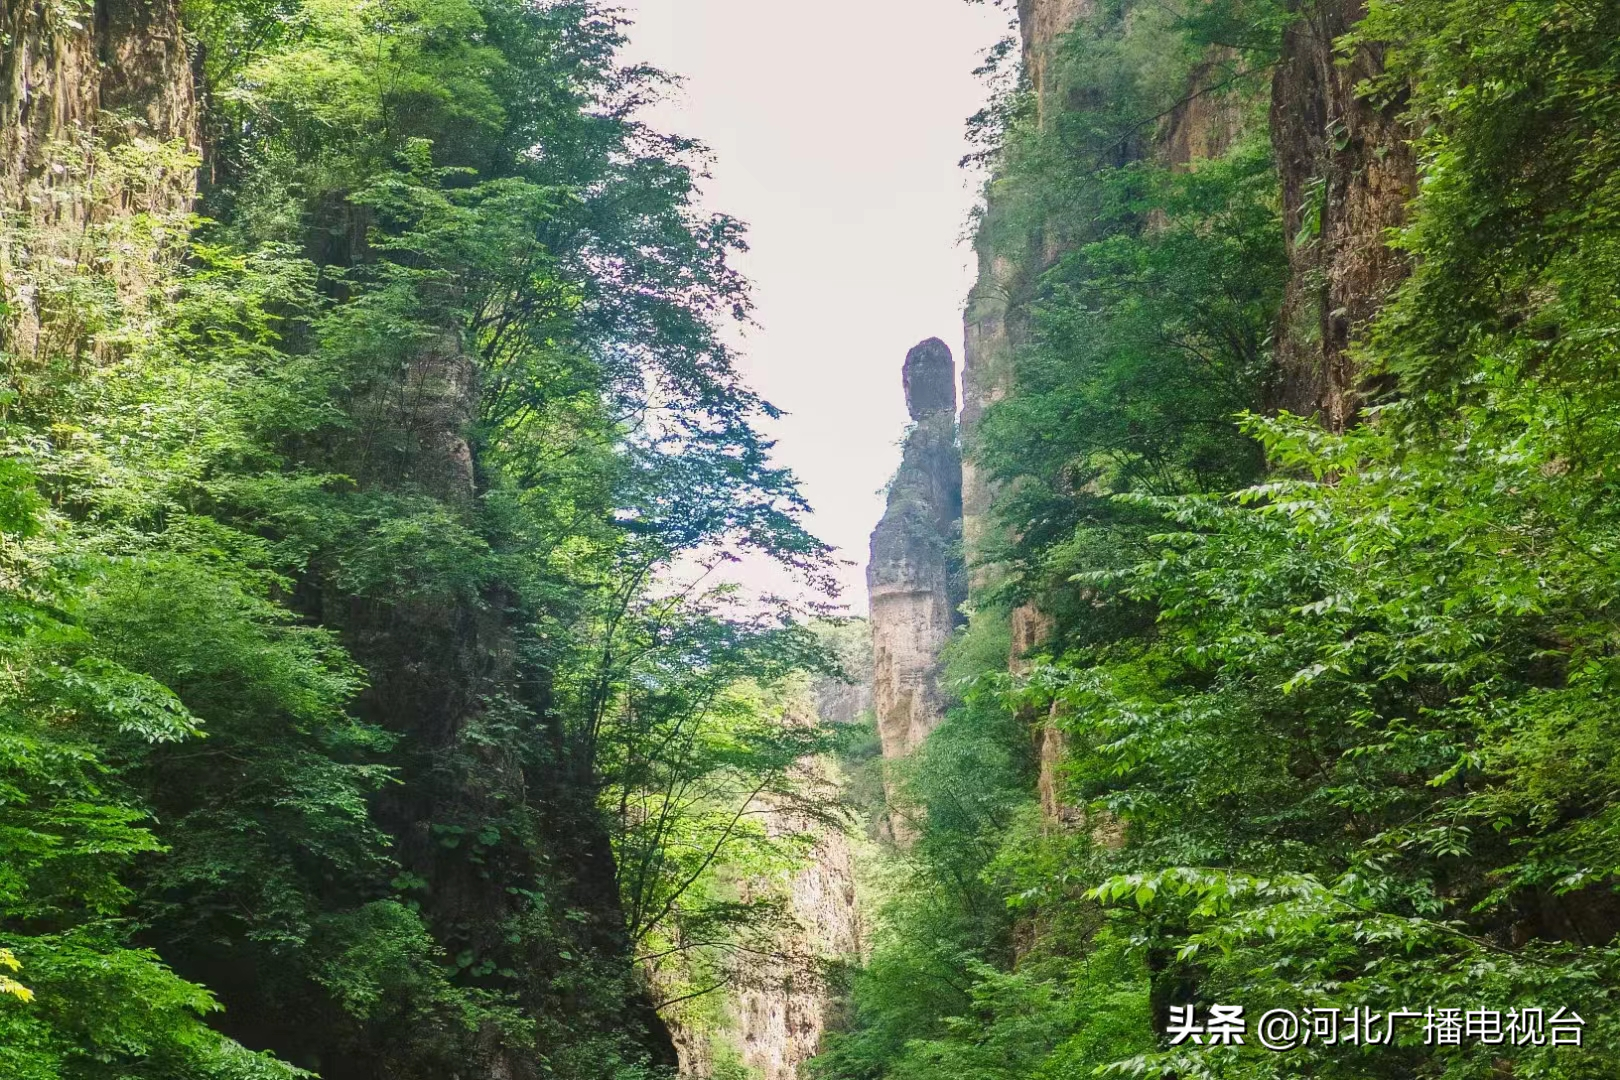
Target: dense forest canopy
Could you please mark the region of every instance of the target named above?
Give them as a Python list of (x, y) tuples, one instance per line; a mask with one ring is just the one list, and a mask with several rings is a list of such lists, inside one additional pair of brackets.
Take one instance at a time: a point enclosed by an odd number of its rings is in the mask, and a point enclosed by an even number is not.
[[(697, 996), (774, 911), (721, 881), (793, 858), (793, 840), (767, 835), (752, 815), (760, 799), (826, 819), (826, 794), (794, 768), (824, 740), (796, 703), (826, 650), (797, 612), (742, 604), (726, 590), (672, 572), (754, 550), (823, 588), (829, 552), (804, 529), (806, 506), (757, 427), (774, 410), (741, 382), (722, 331), (749, 314), (740, 223), (697, 207), (705, 150), (639, 119), (669, 79), (622, 63), (623, 16), (589, 0), (198, 0), (182, 10), (203, 152), (117, 115), (58, 140), (4, 222), (0, 530), (0, 1072), (9, 1078), (650, 1077), (672, 1069), (671, 1003)], [(75, 3), (48, 9), (30, 48), (70, 50), (89, 32)]]

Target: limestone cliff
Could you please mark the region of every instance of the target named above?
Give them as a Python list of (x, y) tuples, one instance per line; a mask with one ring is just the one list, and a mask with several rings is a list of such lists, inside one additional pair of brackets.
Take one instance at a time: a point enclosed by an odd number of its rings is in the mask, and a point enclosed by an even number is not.
[[(965, 451), (962, 462), (962, 543), (974, 588), (989, 584), (994, 572), (974, 556), (983, 550), (993, 494), (991, 484), (977, 465), (972, 452), (972, 434), (985, 409), (1005, 395), (1012, 383), (1012, 355), (1022, 334), (1029, 290), (1040, 270), (1061, 252), (1051, 249), (1044, 237), (1029, 234), (1006, 244), (982, 227), (975, 244), (980, 269), (965, 309), (962, 392), (961, 433)], [(1056, 101), (1051, 78), (1058, 41), (1081, 19), (1095, 12), (1095, 0), (1020, 0), (1018, 7), (1022, 68), (1037, 109), (1037, 122), (1045, 125), (1062, 102)], [(996, 216), (991, 211), (982, 220), (992, 222)]]
[(1352, 340), (1407, 271), (1405, 259), (1386, 243), (1387, 230), (1399, 225), (1416, 190), (1416, 159), (1399, 114), (1403, 101), (1372, 98), (1358, 88), (1383, 70), (1382, 48), (1362, 42), (1342, 54), (1336, 44), (1365, 14), (1365, 0), (1330, 0), (1309, 7), (1287, 32), (1273, 87), (1270, 128), (1283, 188), (1285, 226), (1291, 272), (1277, 344), (1274, 406), (1304, 415), (1318, 415), (1333, 429), (1342, 430), (1355, 416), (1363, 388), (1349, 351)]
[(839, 725), (859, 723), (873, 709), (871, 628), (868, 621), (852, 620), (846, 624), (829, 631), (835, 652), (843, 671), (842, 677), (823, 676), (813, 680), (812, 689), (817, 714), (825, 723)]
[[(809, 838), (811, 850), (792, 873), (738, 882), (742, 898), (779, 902), (784, 918), (757, 950), (736, 952), (725, 1000), (717, 1011), (721, 1019), (674, 1015), (671, 1026), (680, 1057), (680, 1076), (702, 1080), (727, 1073), (725, 1064), (746, 1066), (752, 1080), (799, 1080), (800, 1066), (822, 1050), (822, 1037), (840, 1003), (830, 972), (864, 955), (865, 939), (856, 893), (854, 842), (844, 831), (783, 807), (762, 803), (758, 808), (766, 830), (771, 836)], [(844, 678), (820, 676), (812, 680), (789, 715), (833, 725), (857, 723), (870, 708), (870, 642), (866, 623), (856, 621), (824, 629), (844, 668)], [(809, 785), (839, 785), (838, 765), (828, 758), (802, 762)]]
[(964, 595), (959, 553), (962, 506), (962, 464), (957, 442), (955, 365), (950, 349), (938, 339), (929, 339), (910, 350), (903, 365), (903, 384), (913, 426), (905, 438), (901, 464), (890, 485), (885, 515), (872, 534), (867, 572), (873, 652), (873, 701), (884, 757), (888, 760), (903, 758), (916, 748), (943, 717), (938, 677), (939, 653), (957, 622)]
[(833, 998), (826, 974), (828, 964), (855, 958), (862, 954), (862, 935), (856, 904), (854, 867), (850, 841), (843, 833), (819, 827), (793, 815), (777, 813), (767, 819), (767, 829), (774, 834), (814, 834), (817, 842), (812, 856), (786, 883), (789, 913), (797, 927), (783, 956), (758, 965), (736, 993), (734, 1011), (739, 1057), (764, 1080), (798, 1080), (799, 1066), (819, 1052)]
[[(1329, 0), (1299, 5), (1300, 17), (1287, 29), (1271, 86), (1270, 131), (1283, 188), (1284, 220), (1291, 271), (1284, 311), (1279, 323), (1271, 406), (1317, 416), (1341, 430), (1355, 415), (1360, 381), (1350, 356), (1350, 342), (1407, 271), (1403, 257), (1386, 243), (1388, 229), (1398, 226), (1416, 189), (1416, 161), (1399, 115), (1403, 98), (1369, 96), (1362, 88), (1384, 70), (1382, 48), (1364, 41), (1342, 54), (1337, 44), (1366, 13), (1365, 0)], [(973, 430), (984, 410), (1011, 387), (1012, 355), (1023, 332), (1033, 281), (1063, 252), (1045, 235), (998, 236), (985, 229), (978, 237), (979, 275), (966, 308), (962, 415), (964, 538), (970, 564), (982, 546), (993, 492), (973, 460)], [(1151, 152), (1174, 166), (1223, 153), (1237, 132), (1238, 118), (1229, 98), (1203, 91), (1208, 68), (1194, 70), (1187, 96), (1160, 121)], [(1096, 11), (1092, 0), (1019, 0), (1023, 68), (1041, 125), (1052, 123), (1065, 104), (1054, 79), (1054, 54), (1063, 35)], [(988, 568), (975, 568), (975, 585), (987, 582)], [(994, 221), (994, 188), (985, 221)]]
[[(26, 397), (46, 364), (115, 359), (119, 344), (100, 339), (89, 303), (115, 304), (131, 328), (152, 317), (146, 299), (169, 275), (189, 239), (202, 146), (199, 78), (174, 0), (0, 0), (0, 389)], [(542, 979), (561, 964), (556, 940), (542, 935), (511, 936), (513, 922), (532, 908), (517, 887), (494, 888), (488, 866), (443, 843), (435, 829), (448, 822), (520, 817), (539, 839), (531, 847), (512, 847), (503, 872), (528, 887), (552, 866), (567, 867), (551, 903), (589, 917), (570, 927), (574, 949), (602, 958), (601, 971), (629, 971), (629, 948), (608, 838), (595, 805), (596, 789), (547, 760), (544, 773), (481, 728), (489, 703), (543, 699), (549, 690), (514, 675), (514, 637), (504, 602), (361, 599), (311, 576), (289, 601), (301, 616), (336, 631), (369, 678), (354, 711), (400, 738), (402, 763), (372, 809), (400, 865), (425, 883), (424, 917), (442, 949), (501, 957), (550, 997), (522, 1005), (566, 1025), (552, 1001), (568, 1001)], [(449, 516), (470, 515), (476, 502), (474, 457), (466, 433), (477, 411), (477, 374), (458, 334), (450, 328), (401, 359), (399, 381), (358, 388), (354, 405), (356, 440), (391, 449), (370, 455), (335, 439), (329, 451), (358, 486), (379, 494), (408, 488), (412, 498), (436, 498)], [(390, 1030), (317, 1023), (263, 1006), (269, 982), (220, 941), (163, 953), (179, 974), (206, 984), (226, 1008), (211, 1020), (239, 1041), (330, 1077), (407, 1076), (435, 1067)], [(464, 1036), (456, 1073), (467, 1080), (527, 1080), (544, 1070), (536, 1055), (488, 1024)], [(338, 199), (310, 208), (333, 241), (309, 247), (323, 262), (351, 265), (365, 259), (363, 211)], [(631, 992), (614, 1022), (639, 1033), (654, 1065), (674, 1064), (675, 1048), (645, 993)], [(112, 288), (73, 291), (73, 279), (93, 276)]]
[[(836, 998), (826, 976), (828, 966), (863, 955), (864, 937), (857, 901), (852, 842), (845, 834), (794, 814), (775, 812), (767, 818), (767, 829), (774, 834), (808, 834), (816, 837), (812, 854), (785, 884), (788, 913), (795, 928), (784, 943), (785, 958), (766, 963), (741, 987), (733, 1003), (734, 1041), (743, 1064), (757, 1071), (760, 1080), (798, 1080), (800, 1066), (818, 1052)], [(822, 723), (838, 725), (858, 722), (871, 707), (870, 645), (867, 625), (857, 622), (832, 632), (847, 678), (820, 677), (812, 681), (809, 696)], [(824, 778), (834, 779), (830, 762), (810, 763)]]
[[(973, 433), (985, 410), (1012, 389), (1014, 354), (1026, 330), (1027, 306), (1037, 277), (1062, 253), (1048, 237), (1037, 233), (1011, 238), (996, 235), (987, 224), (975, 239), (980, 270), (964, 312), (964, 361), (961, 436), (964, 449), (962, 464), (962, 532), (964, 559), (975, 595), (995, 585), (999, 570), (984, 557), (993, 528), (990, 519), (995, 487), (974, 460)], [(1058, 43), (1080, 20), (1095, 14), (1094, 0), (1021, 0), (1018, 7), (1023, 71), (1035, 103), (1038, 124), (1049, 124), (1063, 104), (1055, 88), (1053, 70)], [(1056, 771), (1066, 748), (1063, 730), (1050, 718), (1030, 718), (1040, 765), (1039, 791), (1047, 820), (1060, 821), (1068, 816), (1061, 800)], [(1012, 648), (1008, 663), (1016, 672), (1049, 632), (1049, 624), (1036, 605), (1023, 605), (1011, 612)], [(1203, 138), (1198, 118), (1182, 110), (1166, 120), (1174, 145), (1191, 147)], [(996, 222), (995, 206), (990, 205), (982, 221)], [(994, 187), (987, 198), (994, 204)]]
[[(669, 1024), (679, 1056), (680, 1076), (703, 1080), (722, 1074), (722, 1062), (729, 1061), (746, 1067), (752, 1080), (798, 1080), (801, 1065), (820, 1052), (824, 1032), (837, 1003), (829, 976), (830, 970), (863, 954), (863, 936), (857, 903), (852, 841), (843, 833), (776, 807), (759, 808), (767, 831), (774, 836), (810, 836), (814, 846), (802, 865), (785, 879), (767, 879), (739, 883), (741, 899), (775, 899), (783, 904), (784, 921), (766, 948), (737, 956), (718, 1029), (672, 1016)], [(829, 763), (818, 762), (805, 766), (829, 781)]]
[[(1401, 257), (1384, 243), (1388, 229), (1399, 224), (1415, 187), (1415, 162), (1398, 118), (1400, 100), (1372, 100), (1359, 89), (1382, 70), (1382, 52), (1364, 43), (1342, 54), (1336, 43), (1365, 13), (1365, 0), (1330, 0), (1306, 6), (1286, 33), (1272, 80), (1269, 126), (1281, 180), (1290, 274), (1276, 336), (1269, 406), (1319, 417), (1338, 430), (1353, 420), (1364, 391), (1350, 355), (1351, 340), (1406, 271)], [(1050, 231), (1015, 221), (1011, 236), (998, 218), (996, 185), (991, 185), (977, 243), (979, 276), (966, 307), (962, 414), (963, 538), (975, 596), (994, 586), (999, 569), (986, 560), (995, 492), (975, 460), (974, 431), (983, 412), (1013, 388), (1013, 356), (1027, 333), (1028, 310), (1040, 274), (1064, 253)], [(1182, 100), (1162, 118), (1143, 152), (1176, 168), (1224, 153), (1241, 133), (1242, 112), (1230, 95), (1210, 93), (1211, 72), (1231, 56), (1216, 48), (1206, 64), (1195, 67)], [(1019, 7), (1023, 68), (1039, 125), (1056, 123), (1066, 105), (1055, 59), (1063, 35), (1097, 12), (1091, 0), (1021, 0)], [(1041, 765), (1040, 793), (1050, 820), (1074, 817), (1062, 804), (1055, 770), (1065, 751), (1063, 731), (1050, 720), (1030, 717)], [(1011, 612), (1014, 671), (1051, 629), (1036, 604)]]
[(29, 184), (64, 175), (60, 153), (64, 145), (80, 148), (91, 134), (121, 142), (140, 137), (162, 142), (178, 140), (194, 150), (197, 146), (198, 113), (189, 55), (180, 29), (179, 4), (170, 0), (100, 0), (81, 9), (47, 0), (5, 0), (0, 3), (0, 145), (0, 200), (7, 209), (19, 208)]
[(45, 0), (0, 0), (0, 287), (10, 308), (4, 348), (23, 366), (44, 351), (70, 354), (90, 346), (83, 311), (51, 310), (57, 278), (79, 266), (95, 266), (114, 287), (121, 304), (137, 300), (178, 253), (176, 246), (196, 193), (199, 114), (189, 53), (181, 31), (178, 0), (102, 0), (81, 6)]

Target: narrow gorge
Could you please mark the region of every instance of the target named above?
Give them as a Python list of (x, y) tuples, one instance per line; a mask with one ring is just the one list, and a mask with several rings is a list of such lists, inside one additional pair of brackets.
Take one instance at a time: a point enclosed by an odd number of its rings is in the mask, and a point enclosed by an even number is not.
[[(972, 290), (918, 303), (919, 274), (888, 273), (886, 297), (813, 224), (847, 181), (874, 236), (929, 201), (888, 168), (945, 103), (910, 61), (947, 53), (940, 11), (690, 6), (563, 0), (0, 0), (0, 1079), (63, 1080), (1606, 1080), (1620, 1074), (1620, 498), (1620, 0), (988, 0), (981, 107), (965, 124)], [(709, 75), (736, 61), (749, 107), (699, 117), (747, 162), (729, 174), (702, 142), (662, 127), (683, 84), (643, 59), (636, 27), (663, 18)], [(899, 438), (884, 491), (868, 500), (857, 428), (889, 406)], [(845, 330), (806, 364), (771, 320), (805, 312)], [(733, 192), (776, 214), (754, 234), (716, 203)], [(788, 304), (772, 274), (836, 266)], [(961, 301), (962, 327), (892, 324)], [(824, 85), (794, 76), (786, 41), (826, 69)], [(850, 66), (879, 45), (887, 83)], [(744, 373), (803, 397), (769, 402)], [(943, 155), (927, 184), (961, 186)]]

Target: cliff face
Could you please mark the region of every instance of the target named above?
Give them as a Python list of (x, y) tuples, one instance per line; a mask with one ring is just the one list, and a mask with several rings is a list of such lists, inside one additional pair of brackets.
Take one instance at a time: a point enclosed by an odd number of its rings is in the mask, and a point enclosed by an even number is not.
[[(1332, 0), (1310, 6), (1288, 30), (1271, 88), (1270, 126), (1282, 187), (1291, 276), (1278, 330), (1271, 407), (1318, 416), (1338, 430), (1354, 419), (1359, 379), (1348, 351), (1352, 339), (1407, 271), (1403, 258), (1385, 243), (1387, 230), (1402, 223), (1406, 204), (1415, 192), (1416, 165), (1399, 114), (1403, 101), (1370, 99), (1357, 88), (1384, 70), (1381, 48), (1363, 42), (1341, 57), (1334, 44), (1365, 15), (1365, 0)], [(993, 492), (974, 461), (973, 440), (977, 419), (1012, 386), (1012, 355), (1023, 332), (1029, 290), (1039, 273), (1061, 254), (1040, 236), (979, 238), (980, 273), (966, 309), (962, 416), (964, 539), (970, 565), (983, 544)], [(1194, 71), (1188, 96), (1161, 121), (1151, 152), (1170, 165), (1184, 165), (1223, 153), (1238, 132), (1239, 112), (1221, 95), (1191, 92), (1204, 84), (1209, 68)], [(1049, 123), (1064, 105), (1054, 85), (1052, 56), (1062, 35), (1095, 11), (1089, 0), (1020, 0), (1023, 63), (1041, 124)], [(1027, 614), (1015, 617), (1015, 638), (1032, 644), (1040, 628)], [(976, 565), (973, 584), (985, 585), (993, 571)]]
[(1362, 42), (1343, 57), (1333, 44), (1366, 14), (1364, 0), (1331, 0), (1314, 6), (1288, 29), (1273, 86), (1270, 127), (1283, 189), (1285, 227), (1291, 271), (1277, 345), (1274, 406), (1302, 415), (1319, 415), (1332, 429), (1341, 430), (1355, 418), (1360, 380), (1348, 350), (1352, 339), (1408, 271), (1403, 256), (1385, 243), (1387, 231), (1402, 223), (1406, 205), (1416, 192), (1416, 161), (1399, 115), (1402, 100), (1371, 100), (1356, 88), (1383, 71), (1382, 49)]
[(166, 0), (98, 0), (87, 14), (48, 0), (8, 0), (0, 5), (0, 33), (5, 47), (0, 52), (0, 197), (8, 208), (17, 208), (28, 185), (62, 173), (51, 168), (60, 161), (61, 144), (80, 145), (91, 133), (122, 140), (142, 137), (161, 142), (178, 140), (194, 150), (197, 146), (198, 114), (189, 57), (180, 28), (178, 3)]
[[(1387, 229), (1399, 225), (1415, 187), (1415, 163), (1397, 116), (1401, 101), (1371, 102), (1356, 89), (1383, 69), (1381, 51), (1363, 43), (1341, 58), (1334, 45), (1365, 13), (1364, 0), (1332, 0), (1312, 6), (1287, 32), (1271, 89), (1269, 125), (1282, 186), (1290, 274), (1276, 340), (1269, 407), (1320, 417), (1335, 430), (1353, 421), (1362, 389), (1349, 352), (1351, 340), (1405, 273), (1405, 263), (1385, 242)], [(1027, 331), (1028, 305), (1040, 274), (1063, 254), (1042, 229), (1019, 236), (993, 235), (991, 224), (978, 237), (980, 272), (965, 312), (963, 402), (961, 415), (964, 549), (975, 593), (994, 583), (997, 569), (982, 560), (995, 490), (975, 462), (974, 432), (983, 411), (1012, 390), (1014, 354)], [(1207, 92), (1220, 61), (1234, 59), (1218, 48), (1192, 74), (1184, 99), (1160, 120), (1146, 153), (1179, 168), (1225, 153), (1241, 132), (1243, 111), (1229, 95)], [(1041, 125), (1051, 124), (1066, 106), (1055, 76), (1054, 53), (1062, 36), (1096, 11), (1090, 0), (1021, 0), (1019, 7), (1023, 66)], [(1063, 732), (1050, 718), (1031, 718), (1041, 765), (1040, 793), (1049, 819), (1062, 822), (1075, 816), (1061, 802), (1056, 770), (1066, 750)], [(1040, 647), (1051, 626), (1036, 605), (1012, 611), (1012, 668), (1018, 670), (1025, 654)], [(992, 186), (985, 221), (994, 223), (997, 196)]]
[[(1023, 330), (1025, 293), (1036, 275), (1057, 254), (1040, 236), (1025, 237), (1023, 245), (1000, 245), (1003, 251), (994, 250), (987, 236), (981, 234), (976, 245), (980, 270), (965, 309), (961, 425), (964, 454), (962, 464), (962, 541), (974, 588), (988, 584), (994, 572), (974, 559), (985, 538), (994, 490), (975, 462), (972, 451), (973, 431), (985, 409), (1005, 395), (1012, 380), (1012, 355)], [(1018, 9), (1023, 70), (1036, 104), (1038, 122), (1044, 125), (1061, 102), (1054, 100), (1052, 72), (1057, 41), (1079, 21), (1095, 12), (1095, 0), (1020, 0)], [(1009, 257), (1004, 250), (1024, 247), (1022, 258)]]
[[(826, 976), (827, 965), (856, 959), (865, 953), (865, 936), (857, 900), (853, 845), (848, 835), (788, 814), (773, 814), (766, 825), (774, 834), (811, 832), (816, 838), (814, 851), (786, 885), (790, 917), (798, 929), (785, 943), (787, 953), (805, 958), (801, 965), (775, 964), (738, 994), (734, 1009), (737, 1048), (744, 1064), (758, 1071), (762, 1080), (798, 1080), (801, 1065), (817, 1053), (838, 999)], [(836, 644), (846, 678), (817, 677), (810, 688), (815, 711), (823, 723), (837, 725), (858, 723), (873, 707), (870, 626), (854, 623), (840, 630)], [(831, 766), (817, 763), (826, 778)]]
[[(91, 272), (111, 283), (116, 303), (145, 319), (146, 299), (173, 269), (189, 235), (202, 147), (199, 79), (181, 23), (179, 0), (0, 0), (0, 293), (11, 305), (0, 331), (0, 386), (31, 393), (34, 365), (110, 358), (73, 294), (57, 288), (58, 278)], [(553, 942), (537, 937), (511, 949), (510, 925), (525, 910), (515, 888), (493, 887), (490, 871), (443, 844), (435, 826), (509, 814), (542, 838), (506, 866), (514, 884), (561, 878), (555, 903), (590, 915), (573, 942), (629, 972), (629, 953), (609, 841), (594, 803), (595, 788), (548, 762), (542, 769), (481, 734), (487, 702), (513, 698), (546, 715), (548, 687), (515, 686), (513, 633), (499, 605), (425, 601), (370, 602), (304, 582), (291, 602), (307, 620), (337, 630), (370, 679), (354, 711), (403, 739), (395, 783), (375, 803), (376, 822), (391, 833), (398, 862), (431, 885), (424, 909), (440, 947), (503, 956), (512, 967), (540, 975), (558, 966)], [(389, 453), (337, 447), (356, 483), (371, 491), (408, 489), (468, 518), (476, 504), (474, 452), (466, 436), (478, 407), (477, 372), (456, 331), (448, 328), (409, 357), (397, 382), (379, 383), (354, 404), (355, 429)], [(206, 984), (228, 1009), (214, 1021), (235, 1038), (333, 1078), (407, 1077), (434, 1066), (380, 1030), (357, 1037), (262, 1006), (267, 979), (224, 945), (166, 949), (158, 950), (178, 973)], [(515, 1080), (540, 1074), (536, 1055), (505, 1044), (490, 1024), (469, 1038), (475, 1052), (457, 1063), (462, 1077)], [(655, 1065), (674, 1065), (674, 1047), (646, 995), (632, 992), (618, 1021), (639, 1031)], [(363, 211), (344, 205), (327, 213), (339, 238), (317, 252), (324, 262), (349, 265), (365, 260)]]
[[(743, 1064), (757, 1071), (760, 1080), (799, 1080), (800, 1066), (820, 1051), (822, 1038), (837, 1000), (827, 978), (827, 965), (847, 961), (864, 953), (864, 935), (858, 906), (852, 841), (846, 834), (791, 813), (772, 811), (765, 822), (772, 835), (814, 836), (814, 847), (804, 864), (780, 887), (787, 900), (787, 913), (794, 928), (779, 941), (780, 957), (763, 964), (740, 987), (732, 1004), (733, 1044)], [(812, 681), (808, 697), (823, 724), (855, 724), (871, 707), (870, 644), (859, 623), (843, 629), (836, 643), (848, 679), (821, 677)], [(817, 772), (818, 782), (837, 782), (829, 762), (808, 762), (806, 767)]]
[(14, 313), (6, 348), (24, 364), (44, 347), (74, 353), (88, 343), (75, 312), (55, 318), (48, 310), (53, 274), (84, 264), (101, 268), (126, 303), (151, 286), (174, 255), (180, 222), (195, 200), (199, 113), (188, 51), (181, 31), (178, 0), (100, 0), (82, 10), (50, 0), (0, 0), (0, 277), (5, 294), (26, 307)]
[(1018, 11), (1023, 70), (1036, 99), (1037, 108), (1043, 122), (1049, 108), (1060, 105), (1048, 94), (1054, 47), (1058, 40), (1081, 19), (1093, 15), (1096, 9), (1096, 0), (1019, 0)]
[[(814, 845), (801, 867), (787, 878), (742, 882), (738, 890), (745, 900), (773, 899), (781, 903), (786, 925), (774, 933), (768, 951), (746, 957), (730, 975), (732, 982), (724, 1007), (725, 1021), (717, 1031), (673, 1020), (669, 1025), (679, 1060), (679, 1076), (705, 1080), (716, 1075), (724, 1055), (761, 1080), (799, 1080), (801, 1066), (817, 1054), (837, 999), (828, 978), (829, 967), (857, 958), (863, 953), (863, 934), (857, 906), (853, 852), (849, 838), (840, 832), (776, 807), (759, 807), (767, 832), (776, 837), (811, 837)], [(825, 762), (810, 762), (804, 767), (819, 773), (821, 783), (830, 780)]]
[(775, 835), (814, 834), (817, 843), (809, 860), (786, 884), (789, 914), (798, 929), (784, 943), (783, 957), (760, 965), (738, 991), (734, 1005), (738, 1050), (743, 1064), (756, 1071), (762, 1080), (798, 1080), (801, 1065), (818, 1053), (833, 999), (825, 974), (826, 964), (859, 956), (862, 951), (861, 928), (857, 912), (853, 858), (849, 839), (840, 832), (823, 828), (793, 815), (777, 813), (769, 817), (766, 827)]
[(917, 747), (943, 716), (938, 676), (939, 653), (957, 621), (963, 596), (957, 549), (962, 513), (962, 462), (957, 444), (955, 365), (948, 346), (932, 338), (909, 351), (903, 367), (903, 385), (914, 426), (904, 442), (902, 462), (890, 486), (885, 515), (872, 534), (867, 573), (873, 650), (873, 701), (885, 760), (902, 759)]
[[(785, 808), (767, 804), (758, 807), (766, 830), (774, 837), (810, 839), (810, 849), (801, 865), (789, 875), (742, 882), (738, 889), (745, 898), (780, 901), (785, 921), (773, 934), (768, 949), (739, 960), (723, 1010), (724, 1022), (718, 1031), (675, 1022), (672, 1026), (683, 1076), (702, 1080), (719, 1074), (723, 1057), (747, 1067), (756, 1080), (799, 1080), (801, 1067), (822, 1049), (822, 1037), (841, 1001), (828, 970), (864, 955), (864, 933), (857, 899), (853, 844), (846, 832)], [(864, 626), (857, 622), (828, 631), (845, 669), (846, 678), (818, 677), (812, 680), (799, 707), (831, 725), (856, 723), (871, 706), (870, 642)], [(839, 784), (835, 764), (827, 759), (801, 762), (810, 785), (819, 787)]]
[[(1038, 274), (1062, 254), (1047, 237), (1031, 235), (1013, 243), (981, 233), (976, 243), (980, 270), (964, 312), (964, 363), (961, 437), (964, 449), (962, 464), (963, 551), (973, 592), (993, 586), (998, 571), (981, 556), (992, 527), (990, 515), (996, 489), (974, 460), (974, 431), (985, 410), (1010, 392), (1013, 379), (1013, 356), (1025, 332), (1029, 294)], [(1094, 0), (1020, 0), (1019, 9), (1023, 69), (1037, 108), (1037, 122), (1045, 126), (1062, 106), (1052, 78), (1055, 51), (1061, 38), (1081, 20), (1095, 14)], [(1052, 718), (1031, 718), (1040, 766), (1039, 790), (1046, 819), (1059, 822), (1070, 816), (1061, 801), (1057, 770), (1066, 748), (1065, 734)], [(1051, 625), (1036, 605), (1022, 605), (1011, 613), (1012, 648), (1008, 663), (1015, 672), (1023, 666), (1025, 656), (1040, 647)], [(1173, 145), (1191, 150), (1219, 125), (1203, 114), (1204, 105), (1181, 109), (1166, 122), (1175, 135)], [(994, 191), (985, 219), (994, 220)], [(1008, 250), (1019, 251), (1019, 257), (1008, 257)]]

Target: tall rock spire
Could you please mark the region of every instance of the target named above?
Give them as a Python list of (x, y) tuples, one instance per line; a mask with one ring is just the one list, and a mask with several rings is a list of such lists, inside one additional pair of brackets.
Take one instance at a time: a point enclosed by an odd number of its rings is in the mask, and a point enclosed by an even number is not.
[[(914, 346), (905, 359), (902, 380), (913, 425), (904, 442), (902, 462), (889, 487), (886, 513), (872, 534), (867, 572), (874, 657), (874, 705), (885, 760), (895, 760), (909, 755), (937, 725), (944, 714), (938, 674), (939, 653), (959, 619), (958, 609), (965, 598), (960, 549), (962, 502), (962, 465), (957, 443), (955, 362), (949, 347), (935, 337)], [(909, 830), (894, 822), (896, 836), (903, 839)]]

